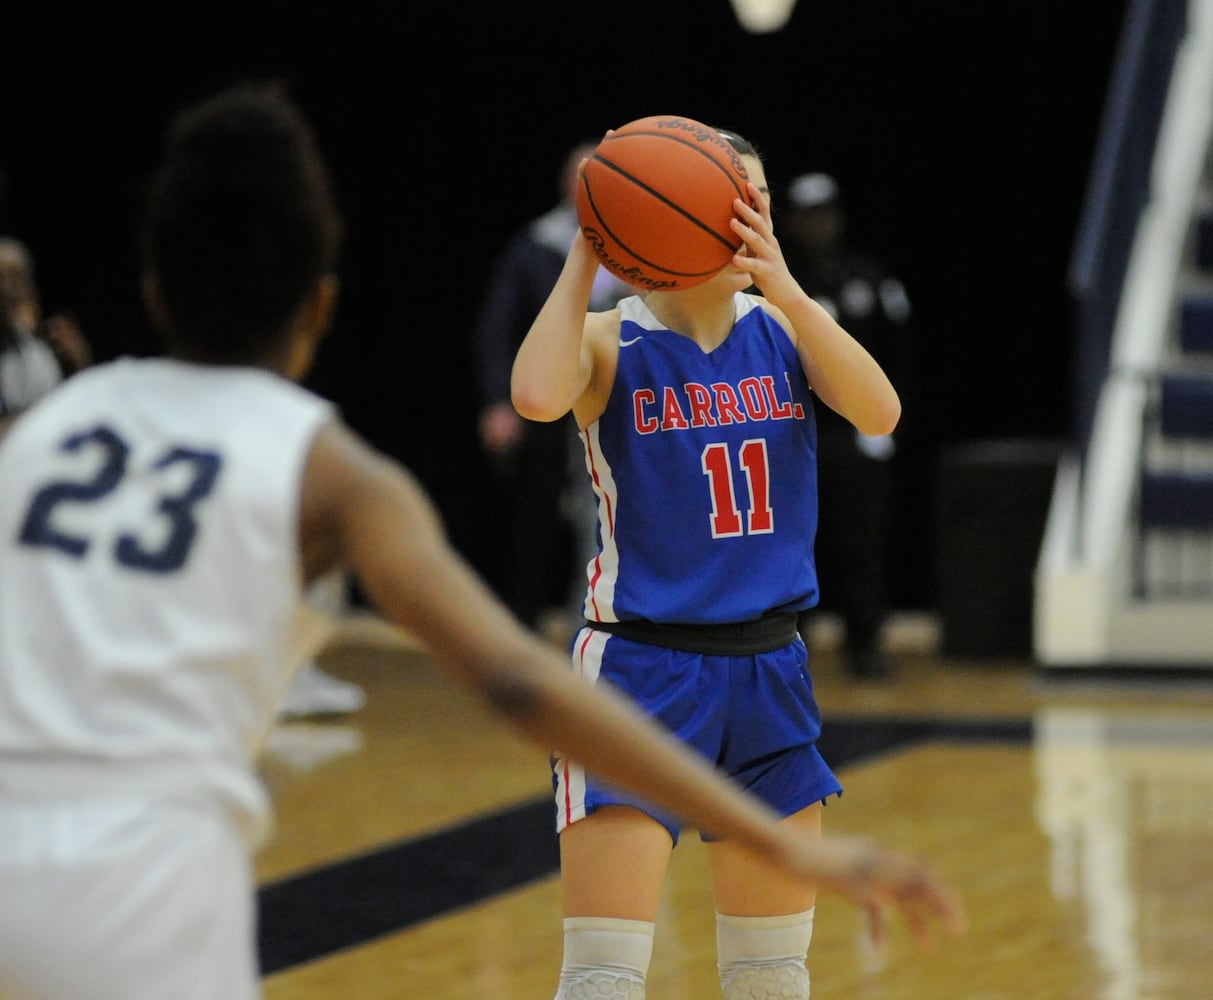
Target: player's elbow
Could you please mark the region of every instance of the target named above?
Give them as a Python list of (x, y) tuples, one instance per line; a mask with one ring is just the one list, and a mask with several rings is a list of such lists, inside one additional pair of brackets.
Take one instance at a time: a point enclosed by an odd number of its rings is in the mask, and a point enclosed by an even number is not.
[(565, 400), (556, 398), (552, 392), (540, 382), (515, 376), (511, 386), (511, 401), (516, 411), (525, 419), (542, 422), (550, 422), (561, 419), (570, 409)]
[(892, 434), (899, 423), (902, 411), (900, 400), (894, 393), (878, 411), (877, 418), (879, 429), (873, 433), (880, 435)]
[(884, 436), (892, 434), (900, 420), (902, 410), (900, 400), (895, 392), (889, 395), (867, 408), (861, 418), (854, 421), (857, 430), (868, 436)]

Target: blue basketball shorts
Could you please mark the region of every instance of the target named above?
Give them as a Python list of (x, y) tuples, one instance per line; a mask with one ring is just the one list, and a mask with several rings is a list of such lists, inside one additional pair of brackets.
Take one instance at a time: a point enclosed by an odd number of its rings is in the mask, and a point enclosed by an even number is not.
[[(822, 724), (808, 668), (808, 652), (801, 638), (773, 652), (738, 656), (697, 654), (656, 646), (584, 627), (574, 639), (572, 654), (574, 668), (593, 683), (605, 679), (640, 705), (651, 717), (785, 817), (842, 792), (842, 786), (816, 748)], [(599, 780), (559, 753), (553, 757), (553, 784), (557, 809), (557, 833), (602, 806), (622, 804), (635, 807), (663, 824), (676, 845), (684, 821), (628, 792)], [(710, 831), (699, 831), (703, 840), (714, 840)]]

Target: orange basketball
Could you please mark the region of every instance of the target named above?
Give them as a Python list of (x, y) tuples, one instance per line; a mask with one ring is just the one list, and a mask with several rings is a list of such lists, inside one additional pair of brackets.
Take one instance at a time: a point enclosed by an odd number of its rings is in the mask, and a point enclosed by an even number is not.
[(711, 127), (682, 116), (653, 116), (632, 121), (604, 137), (584, 166), (577, 198), (578, 222), (605, 267), (622, 280), (645, 290), (681, 290), (705, 281), (727, 265), (742, 243), (730, 227), (735, 197), (750, 202), (745, 186), (749, 176), (739, 153)]

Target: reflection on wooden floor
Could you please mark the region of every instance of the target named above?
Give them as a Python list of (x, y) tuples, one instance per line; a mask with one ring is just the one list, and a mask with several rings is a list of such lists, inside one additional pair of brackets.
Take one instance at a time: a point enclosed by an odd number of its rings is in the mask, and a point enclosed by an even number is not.
[[(825, 720), (823, 751), (839, 772), (847, 791), (826, 810), (829, 829), (869, 833), (928, 856), (963, 889), (972, 924), (968, 936), (923, 953), (895, 926), (889, 947), (879, 955), (866, 946), (857, 912), (829, 897), (819, 901), (810, 961), (814, 1000), (1201, 1000), (1213, 996), (1207, 954), (1213, 907), (1213, 678), (1080, 680), (1046, 675), (1027, 662), (950, 662), (927, 650), (902, 654), (892, 681), (860, 684), (847, 678), (828, 649), (814, 651), (814, 673)], [(322, 658), (326, 668), (367, 688), (368, 707), (335, 723), (284, 723), (274, 734), (263, 766), (278, 810), (278, 832), (258, 859), (266, 1000), (551, 1000), (560, 963), (560, 913), (547, 761), (434, 671), (423, 654), (374, 627), (353, 629)], [(649, 978), (650, 1000), (708, 1000), (717, 996), (712, 905), (701, 847), (692, 833), (675, 850)]]

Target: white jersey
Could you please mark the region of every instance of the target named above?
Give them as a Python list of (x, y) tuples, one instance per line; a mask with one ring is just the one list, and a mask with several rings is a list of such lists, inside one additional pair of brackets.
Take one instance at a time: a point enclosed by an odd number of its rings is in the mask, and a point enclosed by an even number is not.
[(122, 359), (80, 372), (22, 416), (0, 443), (0, 795), (9, 790), (70, 795), (104, 790), (193, 796), (219, 802), (254, 846), (268, 833), (269, 804), (254, 763), (290, 675), (323, 638), (324, 620), (307, 605), (298, 556), (298, 513), (304, 464), (319, 428), (332, 417), (332, 405), (283, 378), (259, 369), (189, 365), (166, 359)]

